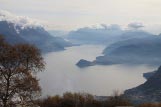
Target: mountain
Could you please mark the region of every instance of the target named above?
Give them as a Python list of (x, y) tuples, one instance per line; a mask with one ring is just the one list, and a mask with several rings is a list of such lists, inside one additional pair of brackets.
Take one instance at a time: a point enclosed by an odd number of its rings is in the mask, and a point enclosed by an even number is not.
[(124, 40), (119, 41), (112, 44), (106, 47), (103, 51), (103, 56), (99, 56), (95, 58), (97, 59), (90, 63), (92, 63), (92, 65), (97, 64), (105, 65), (116, 64), (144, 64), (155, 65), (159, 65), (161, 62), (160, 57), (161, 59), (161, 36), (159, 35), (152, 35), (148, 33), (140, 31), (134, 32), (129, 32), (123, 33), (122, 37), (125, 37), (132, 36), (130, 39)]
[(18, 25), (18, 24), (6, 21), (0, 21), (0, 34), (3, 35), (7, 42), (15, 44), (16, 43), (27, 43), (32, 44), (36, 46), (43, 52), (48, 52), (55, 51), (64, 50), (65, 47), (72, 46), (72, 44), (59, 37), (55, 37), (50, 35), (43, 27), (37, 26), (29, 26), (25, 27), (21, 25)]
[(74, 43), (85, 44), (99, 44), (108, 45), (116, 42), (130, 39), (135, 38), (140, 38), (151, 35), (151, 34), (148, 33), (144, 31), (137, 29), (129, 29), (127, 30), (123, 29), (118, 25), (111, 25), (107, 26), (102, 24), (100, 28), (90, 27), (86, 27), (78, 29), (74, 31), (69, 32), (68, 37), (67, 35), (67, 39)]
[(88, 27), (80, 28), (74, 31), (72, 31), (68, 33), (67, 39), (74, 43), (81, 44), (108, 44), (113, 42), (114, 40), (115, 42), (116, 37), (121, 34), (122, 34), (123, 31), (122, 30), (118, 25), (111, 25), (109, 26), (103, 25), (102, 24), (100, 28), (92, 27)]
[(154, 75), (153, 75), (149, 78), (148, 79), (146, 82), (134, 88), (126, 90), (124, 93), (124, 95), (130, 99), (134, 102), (136, 103), (149, 102), (161, 102), (161, 84), (160, 86), (161, 80), (161, 66), (160, 66), (157, 71), (156, 71)]
[(19, 43), (26, 43), (26, 41), (21, 37), (19, 35), (15, 29), (16, 28), (12, 25), (14, 24), (9, 23), (6, 21), (0, 21), (0, 33), (1, 35), (5, 35), (5, 37), (4, 37), (6, 41), (12, 44)]
[(157, 65), (161, 63), (161, 59), (160, 61), (161, 55), (161, 36), (152, 36), (154, 35), (142, 38), (135, 38), (123, 41), (118, 42), (113, 44), (106, 48), (103, 52), (104, 56), (97, 57), (96, 60), (97, 63), (107, 64), (111, 63), (112, 64), (144, 64)]

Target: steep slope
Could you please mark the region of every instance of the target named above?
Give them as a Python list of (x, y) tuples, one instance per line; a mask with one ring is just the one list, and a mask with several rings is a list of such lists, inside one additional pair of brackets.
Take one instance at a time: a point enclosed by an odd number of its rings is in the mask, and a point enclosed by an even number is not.
[(46, 30), (45, 32), (45, 29), (41, 27), (38, 27), (34, 28), (27, 28), (22, 30), (21, 29), (19, 33), (22, 38), (28, 42), (32, 44), (34, 44), (40, 48), (41, 50), (49, 52), (49, 51), (53, 51), (62, 50), (64, 49), (64, 47), (72, 46), (72, 44), (59, 37), (55, 37), (50, 35)]
[(126, 96), (132, 100), (134, 102), (140, 103), (141, 102), (160, 102), (161, 100), (161, 84), (160, 86), (161, 80), (161, 66), (160, 66), (154, 75), (149, 78), (146, 82), (139, 86), (125, 91), (124, 94)]
[(48, 52), (53, 51), (64, 50), (64, 47), (67, 47), (72, 45), (72, 44), (59, 37), (56, 37), (52, 36), (42, 27), (37, 26), (33, 27), (27, 26), (29, 27), (24, 27), (20, 25), (17, 25), (14, 23), (9, 22), (5, 21), (0, 21), (0, 34), (4, 35), (4, 39), (5, 38), (7, 42), (12, 43), (28, 43), (33, 44), (38, 47), (38, 48), (42, 50), (42, 52)]
[(12, 44), (19, 43), (25, 43), (26, 41), (21, 37), (19, 35), (15, 29), (14, 25), (10, 23), (9, 23), (6, 21), (0, 21), (0, 34), (5, 36), (5, 40), (10, 43)]

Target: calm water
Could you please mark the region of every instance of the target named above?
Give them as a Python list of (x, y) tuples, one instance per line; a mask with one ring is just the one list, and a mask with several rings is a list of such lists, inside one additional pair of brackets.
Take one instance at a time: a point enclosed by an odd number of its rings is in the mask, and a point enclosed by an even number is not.
[(96, 95), (110, 95), (112, 94), (114, 90), (124, 91), (126, 89), (134, 87), (140, 84), (145, 82), (145, 80), (142, 76), (143, 73), (146, 72), (152, 71), (156, 68), (143, 65), (141, 66), (130, 66), (120, 65), (100, 66), (102, 65), (93, 66), (86, 68), (82, 69), (78, 68), (75, 64), (81, 59), (94, 60), (96, 56), (99, 56), (104, 48), (103, 46), (102, 46), (83, 45), (85, 46), (79, 46), (67, 48), (67, 50), (59, 52), (53, 52), (46, 55), (45, 54), (46, 67), (46, 71), (39, 74), (40, 83), (42, 87), (43, 91), (43, 95), (50, 95), (61, 94), (67, 91), (76, 92), (87, 92)]

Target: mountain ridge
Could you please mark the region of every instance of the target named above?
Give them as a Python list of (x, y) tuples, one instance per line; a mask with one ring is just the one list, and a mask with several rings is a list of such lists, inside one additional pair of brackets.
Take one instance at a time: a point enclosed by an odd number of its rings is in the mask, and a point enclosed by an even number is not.
[(23, 43), (27, 43), (32, 44), (38, 47), (41, 51), (45, 53), (48, 52), (64, 50), (66, 46), (67, 47), (72, 46), (72, 44), (59, 37), (55, 37), (50, 35), (43, 27), (25, 27), (25, 28), (19, 25), (17, 25), (14, 23), (13, 23), (6, 21), (0, 21), (0, 34), (3, 35), (7, 42), (12, 43), (10, 44)]

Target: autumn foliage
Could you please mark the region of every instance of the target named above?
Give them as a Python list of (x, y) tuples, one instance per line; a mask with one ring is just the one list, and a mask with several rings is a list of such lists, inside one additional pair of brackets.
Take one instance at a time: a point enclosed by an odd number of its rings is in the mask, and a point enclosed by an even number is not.
[(50, 97), (52, 96), (48, 96), (47, 98), (42, 99), (38, 101), (38, 105), (41, 107), (100, 107), (100, 103), (101, 104), (98, 100), (97, 102), (92, 95), (85, 93), (73, 93), (67, 92), (62, 95), (64, 96), (57, 96), (59, 95), (54, 96)]
[(94, 96), (90, 94), (84, 93), (72, 93), (68, 92), (66, 93), (65, 93), (61, 96), (55, 95), (57, 96), (49, 96), (45, 98), (38, 100), (37, 102), (40, 107), (107, 107), (124, 106), (131, 106), (132, 104), (127, 100), (120, 96), (117, 96), (117, 99), (116, 96), (112, 96), (104, 100), (99, 100)]
[(2, 37), (0, 37), (0, 88), (0, 106), (5, 107), (10, 107), (14, 105), (18, 105), (27, 106), (35, 104), (33, 102), (33, 101), (36, 97), (40, 95), (41, 88), (40, 87), (38, 83), (38, 81), (35, 74), (38, 72), (43, 70), (44, 68), (44, 62), (40, 52), (37, 48), (32, 45), (26, 44), (20, 44), (14, 45), (8, 44), (4, 41)]

